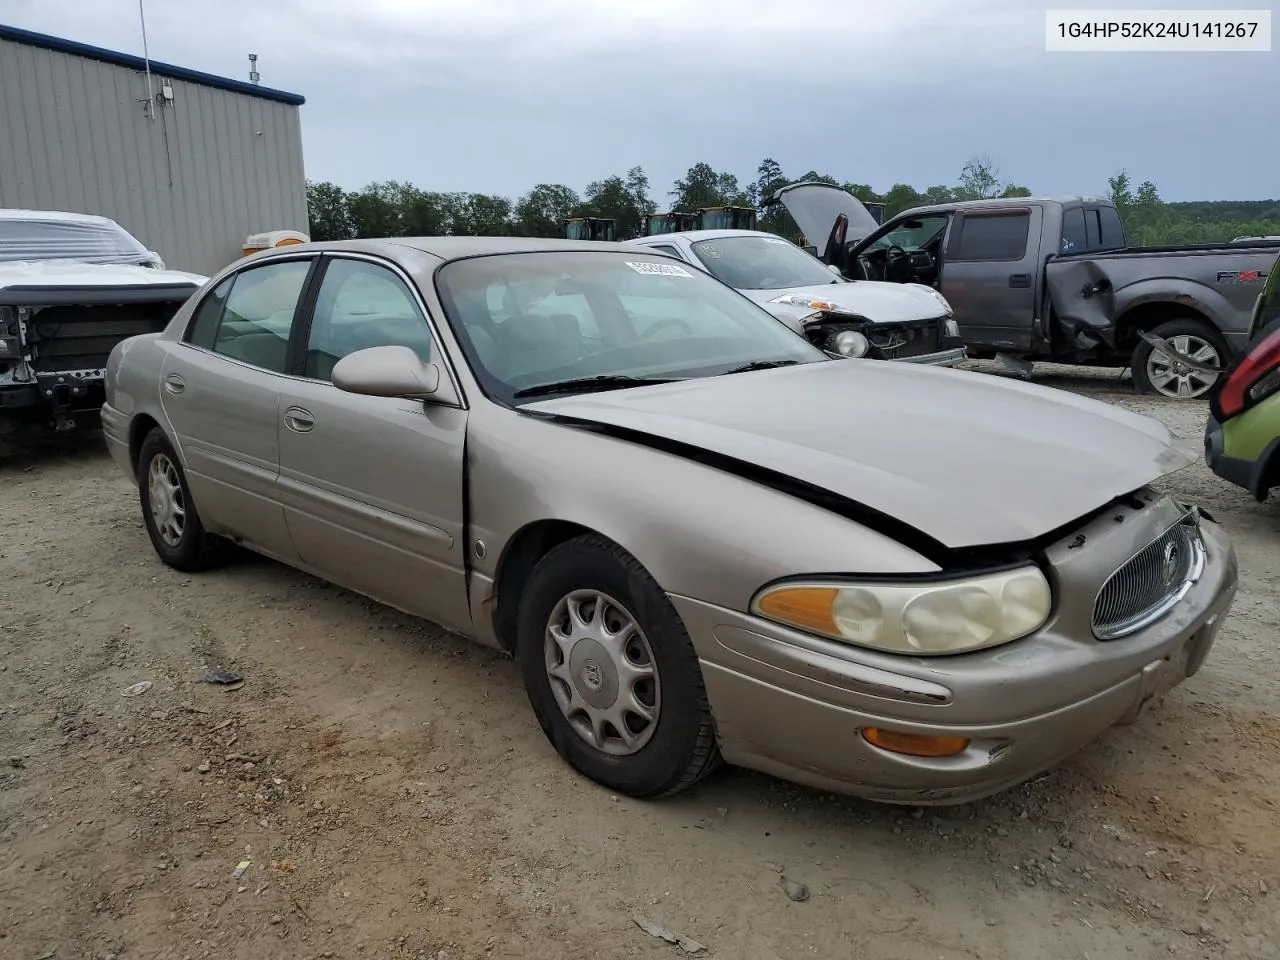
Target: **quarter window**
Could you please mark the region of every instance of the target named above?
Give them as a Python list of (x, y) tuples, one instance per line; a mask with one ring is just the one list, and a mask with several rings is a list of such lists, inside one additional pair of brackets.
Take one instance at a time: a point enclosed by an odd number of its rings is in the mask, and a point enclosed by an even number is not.
[(199, 304), (188, 330), (188, 342), (222, 355), (276, 373), (286, 372), (289, 337), (298, 303), (311, 266), (311, 260), (294, 260), (249, 267), (224, 280)]
[(963, 217), (960, 222), (960, 234), (956, 252), (949, 259), (955, 261), (1017, 261), (1022, 259), (1026, 253), (1030, 218), (1030, 213), (1023, 212), (1012, 215), (972, 215)]
[(431, 340), (426, 320), (407, 284), (392, 271), (380, 265), (361, 260), (335, 259), (328, 264), (318, 292), (305, 358), (303, 375), (311, 379), (330, 380), (334, 365), (345, 356), (358, 350), (379, 346), (407, 346), (425, 362), (429, 360)]

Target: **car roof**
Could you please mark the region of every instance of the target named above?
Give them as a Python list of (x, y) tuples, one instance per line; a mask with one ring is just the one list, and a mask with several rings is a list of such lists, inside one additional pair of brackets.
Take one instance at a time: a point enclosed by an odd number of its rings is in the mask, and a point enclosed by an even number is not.
[(88, 223), (116, 223), (109, 218), (101, 216), (62, 211), (12, 208), (0, 209), (0, 220), (35, 220)]
[(1029, 204), (1050, 203), (1071, 206), (1085, 204), (1096, 204), (1113, 205), (1109, 198), (1089, 195), (1065, 195), (1053, 196), (1005, 197), (963, 201), (952, 201), (935, 204), (925, 204), (905, 209), (894, 217), (909, 213), (924, 214), (960, 210), (1025, 206)]
[(278, 254), (304, 252), (308, 250), (362, 252), (394, 256), (396, 247), (407, 247), (436, 257), (445, 261), (495, 254), (541, 252), (604, 252), (635, 253), (636, 246), (622, 242), (616, 242), (499, 236), (438, 236), (434, 237), (393, 237), (317, 242), (272, 248), (269, 252)]

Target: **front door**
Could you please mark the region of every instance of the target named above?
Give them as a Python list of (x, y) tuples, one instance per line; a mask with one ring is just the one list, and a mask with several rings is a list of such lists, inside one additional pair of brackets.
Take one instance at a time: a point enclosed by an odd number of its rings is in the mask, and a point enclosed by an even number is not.
[(168, 354), (161, 373), (162, 403), (184, 461), (187, 480), (204, 525), (212, 532), (232, 536), (267, 554), (289, 562), (295, 558), (276, 487), (279, 464), (278, 423), (279, 387), (288, 380), (285, 374), (290, 334), (314, 258), (298, 258), (249, 267), (224, 279), (197, 307), (182, 341)]
[(297, 376), (282, 387), (279, 407), (280, 487), (288, 529), (303, 564), (322, 576), (381, 601), (461, 631), (471, 624), (466, 594), (463, 501), (464, 446), (467, 416), (463, 408), (404, 399), (361, 396), (343, 392), (331, 383), (332, 367), (345, 355), (367, 347), (402, 344), (447, 370), (427, 323), (424, 308), (407, 278), (384, 263), (369, 259), (326, 257)]
[(1045, 321), (1039, 314), (1042, 290), (1043, 265), (1040, 258), (1043, 210), (1037, 205), (1000, 207), (957, 212), (948, 234), (940, 275), (940, 290), (952, 306), (964, 343), (1012, 353), (1035, 352), (1044, 345)]

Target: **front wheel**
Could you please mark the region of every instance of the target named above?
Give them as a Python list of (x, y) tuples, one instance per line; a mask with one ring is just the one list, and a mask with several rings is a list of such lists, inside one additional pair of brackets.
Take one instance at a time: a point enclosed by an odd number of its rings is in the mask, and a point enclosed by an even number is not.
[(646, 570), (620, 547), (600, 537), (586, 534), (553, 548), (536, 566), (519, 600), (517, 653), (530, 703), (546, 736), (564, 759), (579, 772), (614, 791), (638, 798), (657, 798), (684, 790), (711, 772), (720, 759), (698, 660), (688, 635), (672, 603)]
[(1226, 366), (1228, 351), (1221, 337), (1204, 323), (1191, 319), (1179, 319), (1166, 322), (1151, 330), (1150, 334), (1164, 340), (1173, 349), (1173, 356), (1167, 356), (1141, 338), (1133, 353), (1131, 366), (1136, 388), (1143, 393), (1154, 393), (1174, 399), (1195, 399), (1207, 394), (1222, 374), (1205, 371), (1205, 366), (1221, 370)]
[(183, 572), (194, 572), (214, 566), (224, 558), (230, 543), (205, 531), (197, 511), (176, 453), (160, 428), (155, 427), (142, 442), (137, 465), (141, 508), (148, 535), (157, 554), (168, 565)]

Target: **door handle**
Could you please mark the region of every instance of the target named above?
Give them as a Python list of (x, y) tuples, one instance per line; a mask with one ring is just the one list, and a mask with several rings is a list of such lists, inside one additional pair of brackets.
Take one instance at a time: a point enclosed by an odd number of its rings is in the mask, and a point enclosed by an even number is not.
[(299, 433), (310, 431), (314, 426), (314, 420), (311, 413), (302, 408), (294, 406), (287, 409), (284, 415), (284, 420), (287, 427)]
[(1020, 274), (1012, 274), (1009, 276), (1008, 285), (1015, 288), (1027, 288), (1031, 286), (1031, 279), (1030, 274), (1022, 273)]
[(177, 395), (181, 393), (185, 390), (185, 382), (181, 376), (175, 373), (170, 373), (165, 379), (164, 384), (164, 388), (166, 392), (172, 395)]

